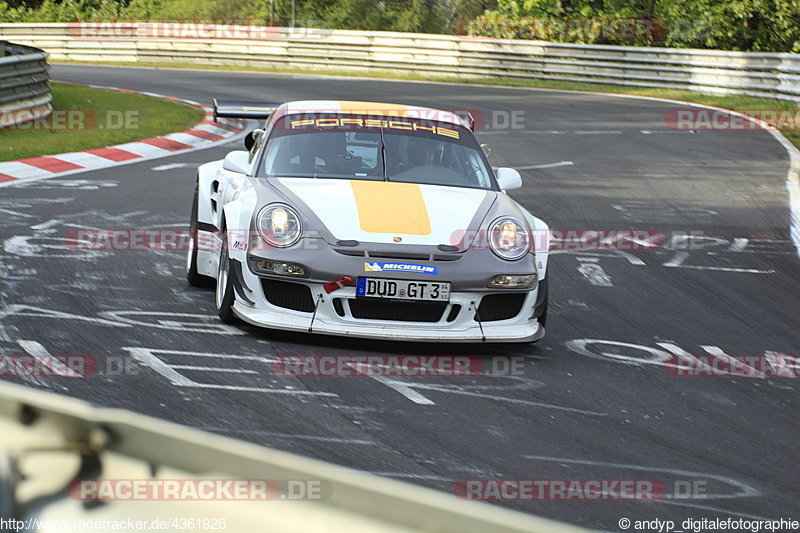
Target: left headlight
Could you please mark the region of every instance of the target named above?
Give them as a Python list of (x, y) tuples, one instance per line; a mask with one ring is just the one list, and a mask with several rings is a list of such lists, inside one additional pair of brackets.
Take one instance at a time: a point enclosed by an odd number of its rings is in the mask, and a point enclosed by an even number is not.
[(520, 222), (516, 219), (511, 217), (502, 217), (497, 219), (490, 225), (488, 238), (489, 244), (493, 252), (500, 257), (507, 260), (518, 260), (530, 251), (530, 240), (527, 228)]
[(272, 204), (263, 208), (259, 213), (256, 219), (256, 226), (260, 236), (270, 244), (276, 247), (288, 247), (293, 245), (299, 240), (302, 231), (302, 227), (299, 215), (290, 206), (283, 204)]

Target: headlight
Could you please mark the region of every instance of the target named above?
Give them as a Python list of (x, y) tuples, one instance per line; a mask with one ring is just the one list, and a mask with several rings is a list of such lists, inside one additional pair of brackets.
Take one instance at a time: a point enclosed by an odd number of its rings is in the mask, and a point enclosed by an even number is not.
[(507, 260), (514, 260), (519, 259), (529, 252), (530, 248), (530, 242), (528, 231), (522, 223), (515, 219), (510, 217), (501, 217), (493, 222), (489, 229), (489, 244), (493, 252), (500, 257)]
[(256, 226), (258, 231), (262, 238), (275, 247), (289, 247), (296, 243), (300, 238), (302, 229), (299, 215), (293, 209), (286, 205), (282, 204), (272, 204), (263, 208), (258, 215), (256, 221)]

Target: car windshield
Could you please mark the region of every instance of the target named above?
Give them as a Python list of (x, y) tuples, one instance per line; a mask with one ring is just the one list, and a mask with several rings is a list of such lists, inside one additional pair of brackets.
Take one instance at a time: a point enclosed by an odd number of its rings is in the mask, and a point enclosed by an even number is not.
[(491, 171), (479, 145), (469, 130), (453, 124), (427, 120), (407, 119), (369, 118), (353, 115), (320, 116), (306, 117), (292, 115), (281, 118), (273, 127), (259, 171), (260, 177), (306, 177), (404, 182), (488, 189), (494, 189)]

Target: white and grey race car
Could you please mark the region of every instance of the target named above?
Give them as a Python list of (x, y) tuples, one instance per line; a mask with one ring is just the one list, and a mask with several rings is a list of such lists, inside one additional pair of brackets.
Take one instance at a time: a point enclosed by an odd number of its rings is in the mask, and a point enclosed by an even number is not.
[(247, 150), (230, 152), (224, 159), (199, 166), (191, 220), (191, 240), (187, 260), (187, 279), (193, 285), (215, 285), (217, 312), (224, 322), (240, 320), (262, 327), (333, 335), (431, 342), (528, 342), (542, 339), (547, 312), (548, 226), (504, 193), (523, 186), (519, 173), (510, 167), (493, 170), (472, 132), (472, 120), (447, 111), (393, 104), (340, 101), (298, 101), (278, 105), (214, 101), (215, 116), (265, 119), (263, 128), (254, 130), (244, 139)]

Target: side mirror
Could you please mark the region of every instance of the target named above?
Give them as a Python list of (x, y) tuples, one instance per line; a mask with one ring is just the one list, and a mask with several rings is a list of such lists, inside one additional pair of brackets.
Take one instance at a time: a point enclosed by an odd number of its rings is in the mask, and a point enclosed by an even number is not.
[(505, 191), (510, 190), (518, 189), (522, 187), (522, 180), (518, 171), (512, 168), (505, 167), (497, 168), (496, 175), (497, 181), (500, 189)]
[(222, 166), (224, 170), (242, 174), (248, 174), (250, 170), (249, 152), (245, 151), (231, 151), (225, 158)]
[(247, 151), (250, 151), (255, 144), (259, 141), (264, 133), (264, 129), (255, 129), (247, 134), (244, 139), (244, 144)]
[(491, 147), (487, 144), (481, 144), (480, 146), (486, 158), (489, 158), (491, 153)]

